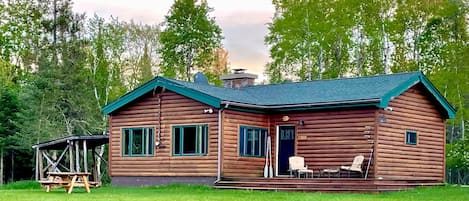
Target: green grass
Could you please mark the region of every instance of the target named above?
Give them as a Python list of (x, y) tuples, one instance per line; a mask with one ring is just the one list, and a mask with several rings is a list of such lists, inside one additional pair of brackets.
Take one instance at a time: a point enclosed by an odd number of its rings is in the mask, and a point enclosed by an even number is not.
[(65, 194), (65, 189), (54, 189), (51, 193), (47, 193), (34, 182), (18, 182), (16, 183), (7, 185), (0, 188), (0, 200), (25, 201), (57, 201), (68, 200), (72, 201), (93, 200), (105, 201), (109, 200), (116, 201), (126, 201), (173, 200), (177, 201), (196, 200), (245, 200), (249, 201), (264, 200), (272, 201), (297, 200), (330, 201), (373, 201), (377, 200), (394, 201), (400, 200), (407, 201), (442, 201), (446, 200), (453, 201), (469, 201), (469, 188), (454, 186), (447, 186), (420, 188), (413, 190), (399, 192), (375, 194), (358, 194), (340, 193), (336, 194), (328, 193), (312, 193), (290, 192), (257, 191), (241, 190), (219, 190), (206, 186), (174, 185), (154, 187), (112, 187), (108, 186), (95, 189), (91, 189), (92, 193), (88, 194), (81, 188), (76, 188), (71, 195)]

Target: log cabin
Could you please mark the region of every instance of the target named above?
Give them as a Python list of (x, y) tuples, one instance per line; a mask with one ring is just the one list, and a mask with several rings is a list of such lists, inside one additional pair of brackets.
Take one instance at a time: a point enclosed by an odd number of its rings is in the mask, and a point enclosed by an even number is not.
[[(102, 112), (109, 117), (109, 171), (113, 185), (153, 185), (173, 183), (193, 183), (213, 185), (218, 188), (229, 188), (328, 191), (378, 191), (407, 189), (415, 186), (444, 184), (445, 178), (445, 120), (455, 117), (455, 109), (438, 91), (422, 72), (414, 72), (361, 77), (261, 85), (254, 85), (255, 75), (239, 71), (222, 77), (223, 87), (209, 85), (203, 74), (197, 73), (193, 83), (161, 77), (156, 77), (104, 107)], [(354, 157), (362, 154), (365, 158), (362, 167), (367, 176), (355, 175), (350, 178), (342, 174), (326, 176), (320, 173), (326, 169), (337, 169), (344, 165), (350, 165)], [(302, 156), (308, 169), (313, 170), (313, 178), (304, 179), (291, 178), (288, 172), (290, 156)], [(273, 170), (270, 178), (263, 178), (267, 162)], [(269, 160), (267, 144), (271, 144), (271, 155)]]

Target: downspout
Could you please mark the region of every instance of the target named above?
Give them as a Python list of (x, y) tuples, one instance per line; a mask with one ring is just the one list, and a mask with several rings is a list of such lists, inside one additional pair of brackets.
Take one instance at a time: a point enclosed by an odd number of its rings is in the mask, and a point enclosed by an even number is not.
[(157, 94), (158, 111), (158, 123), (157, 138), (156, 147), (159, 148), (160, 146), (161, 127), (161, 98), (160, 94)]
[(217, 156), (218, 154), (217, 161), (217, 179), (214, 183), (216, 184), (217, 183), (221, 180), (221, 171), (222, 153), (222, 115), (223, 111), (227, 108), (228, 108), (229, 104), (227, 104), (223, 107), (220, 108), (218, 112), (218, 149)]
[(165, 89), (164, 86), (159, 93), (157, 93), (158, 112), (158, 126), (157, 137), (156, 148), (160, 148), (161, 142), (161, 113), (162, 115), (161, 108), (162, 108), (161, 103), (161, 94), (165, 92)]

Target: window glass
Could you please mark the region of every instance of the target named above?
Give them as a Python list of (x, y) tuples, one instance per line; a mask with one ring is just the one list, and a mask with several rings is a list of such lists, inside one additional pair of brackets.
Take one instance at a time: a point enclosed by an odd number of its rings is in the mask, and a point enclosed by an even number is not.
[(131, 132), (133, 132), (132, 139), (132, 154), (142, 154), (143, 152), (143, 136), (142, 129), (135, 129)]
[(122, 146), (124, 150), (123, 151), (124, 155), (128, 155), (129, 153), (129, 152), (130, 134), (131, 136), (130, 131), (131, 130), (124, 130), (123, 146)]
[(406, 131), (406, 144), (411, 145), (416, 145), (417, 143), (417, 135), (416, 131)]
[(184, 128), (183, 143), (183, 153), (186, 154), (192, 154), (196, 153), (197, 139), (197, 131), (195, 126), (191, 127), (186, 127)]
[(252, 155), (253, 153), (253, 130), (251, 129), (245, 129), (247, 130), (246, 133), (247, 133), (246, 138), (247, 139), (246, 146), (247, 148), (245, 152), (246, 155)]
[(260, 156), (260, 145), (261, 147), (260, 140), (260, 131), (261, 130), (257, 129), (253, 131), (253, 139), (254, 137), (253, 141), (254, 145), (253, 146), (254, 150), (253, 155)]

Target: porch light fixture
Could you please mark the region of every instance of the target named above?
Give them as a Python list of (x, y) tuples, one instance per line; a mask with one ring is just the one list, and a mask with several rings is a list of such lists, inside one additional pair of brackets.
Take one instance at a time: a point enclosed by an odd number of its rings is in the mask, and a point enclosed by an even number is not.
[(211, 114), (213, 113), (213, 109), (212, 108), (208, 108), (203, 110), (204, 114), (208, 114), (206, 113)]
[(290, 120), (289, 116), (286, 115), (282, 117), (282, 121), (284, 121), (285, 122)]
[(304, 126), (304, 120), (299, 120), (298, 124), (301, 126)]

